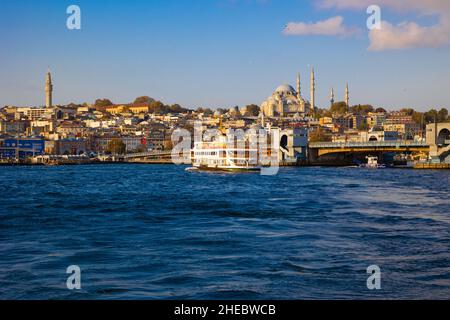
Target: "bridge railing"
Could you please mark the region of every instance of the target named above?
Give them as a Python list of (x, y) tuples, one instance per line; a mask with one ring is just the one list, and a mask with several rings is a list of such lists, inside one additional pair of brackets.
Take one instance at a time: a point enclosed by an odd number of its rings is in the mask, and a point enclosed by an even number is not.
[(358, 142), (315, 142), (309, 143), (309, 148), (348, 148), (369, 147), (374, 147), (372, 148), (381, 147), (430, 147), (427, 143), (423, 142), (413, 141), (406, 141), (400, 140), (402, 141), (380, 141)]

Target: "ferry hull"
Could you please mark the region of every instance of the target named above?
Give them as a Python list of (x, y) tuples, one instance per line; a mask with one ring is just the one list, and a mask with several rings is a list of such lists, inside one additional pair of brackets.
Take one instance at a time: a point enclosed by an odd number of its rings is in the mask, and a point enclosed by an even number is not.
[(262, 169), (259, 167), (220, 167), (200, 166), (194, 166), (196, 169), (204, 171), (210, 171), (229, 172), (258, 172)]

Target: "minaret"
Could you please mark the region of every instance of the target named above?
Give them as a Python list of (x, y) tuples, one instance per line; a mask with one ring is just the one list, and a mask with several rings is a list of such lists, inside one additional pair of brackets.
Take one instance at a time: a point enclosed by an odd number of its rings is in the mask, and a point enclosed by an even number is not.
[(282, 97), (280, 97), (279, 104), (279, 113), (280, 117), (284, 117), (284, 102)]
[(45, 87), (46, 97), (46, 106), (47, 108), (51, 108), (52, 106), (52, 96), (53, 88), (50, 71), (49, 71), (46, 76), (46, 83)]
[(298, 100), (301, 100), (301, 77), (300, 73), (298, 73), (297, 78), (297, 96)]
[(310, 109), (311, 107), (311, 113), (314, 113), (315, 111), (315, 83), (314, 68), (312, 68), (311, 71), (310, 82), (310, 86), (311, 104)]
[(335, 89), (331, 88), (330, 97), (330, 102), (331, 106), (333, 105), (335, 101), (334, 90)]
[(345, 97), (345, 101), (347, 108), (348, 111), (349, 107), (349, 91), (348, 82), (346, 85)]

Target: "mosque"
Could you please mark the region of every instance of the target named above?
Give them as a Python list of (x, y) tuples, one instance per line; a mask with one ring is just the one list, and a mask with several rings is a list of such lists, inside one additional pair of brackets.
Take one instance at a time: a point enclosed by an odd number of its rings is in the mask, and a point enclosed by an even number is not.
[(297, 77), (297, 86), (296, 90), (291, 86), (287, 84), (284, 84), (278, 87), (272, 95), (265, 101), (261, 105), (261, 110), (264, 116), (270, 117), (274, 117), (278, 116), (282, 117), (298, 115), (311, 115), (316, 111), (315, 100), (315, 83), (314, 70), (312, 68), (310, 78), (310, 90), (311, 100), (310, 102), (304, 99), (301, 94), (301, 80), (300, 73)]

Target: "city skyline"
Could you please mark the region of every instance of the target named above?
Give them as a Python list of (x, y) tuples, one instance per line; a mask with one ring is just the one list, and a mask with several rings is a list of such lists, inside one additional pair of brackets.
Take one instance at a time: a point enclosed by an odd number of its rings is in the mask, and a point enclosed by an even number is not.
[[(351, 104), (371, 104), (392, 110), (410, 106), (421, 111), (431, 108), (449, 107), (450, 91), (445, 88), (446, 76), (450, 68), (446, 23), (450, 7), (433, 1), (398, 1), (394, 7), (386, 1), (379, 1), (382, 12), (382, 18), (387, 35), (381, 41), (367, 30), (366, 21), (369, 16), (364, 8), (368, 1), (360, 1), (356, 6), (350, 1), (327, 0), (321, 1), (235, 1), (199, 1), (191, 4), (178, 1), (132, 2), (127, 4), (116, 2), (78, 1), (82, 14), (82, 30), (67, 30), (66, 25), (68, 1), (43, 1), (38, 4), (19, 1), (12, 3), (2, 3), (1, 18), (9, 28), (1, 28), (0, 37), (6, 49), (1, 52), (0, 105), (45, 105), (43, 78), (50, 65), (54, 86), (53, 104), (92, 102), (98, 98), (108, 98), (117, 103), (132, 102), (136, 96), (147, 95), (168, 103), (178, 103), (185, 107), (195, 109), (199, 107), (222, 108), (238, 105), (260, 104), (281, 84), (295, 85), (296, 75), (299, 71), (305, 80), (305, 88), (310, 85), (307, 80), (310, 68), (314, 66), (316, 79), (316, 105), (322, 108), (329, 106), (329, 91), (334, 87), (335, 101), (344, 101), (346, 82), (351, 87)], [(406, 20), (428, 36), (430, 40), (413, 39), (407, 34), (409, 29), (396, 26)], [(392, 48), (388, 35), (397, 35), (396, 47)], [(436, 27), (444, 39), (435, 38), (433, 33)]]

